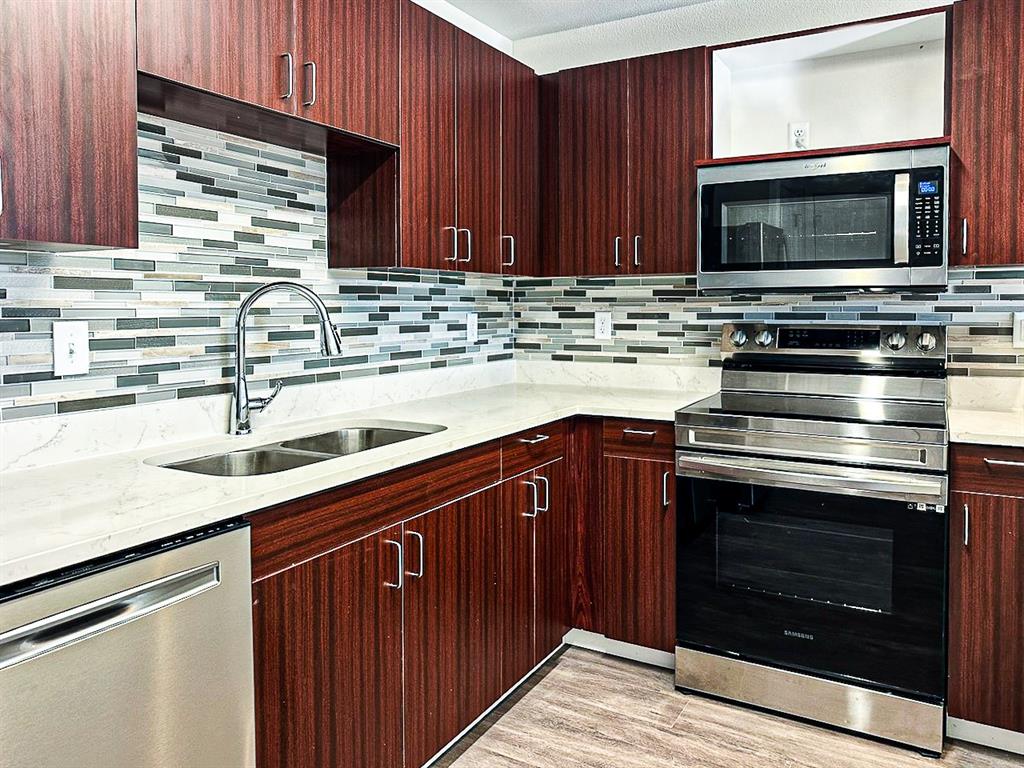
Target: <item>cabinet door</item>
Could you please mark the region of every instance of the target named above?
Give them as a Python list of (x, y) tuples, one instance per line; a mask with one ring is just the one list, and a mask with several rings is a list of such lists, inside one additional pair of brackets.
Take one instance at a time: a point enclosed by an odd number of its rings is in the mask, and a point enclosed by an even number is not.
[[(954, 196), (950, 253), (953, 264), (981, 264), (1024, 263), (1024, 181), (1021, 177), (1019, 153), (1024, 137), (1024, 114), (1020, 93), (1024, 72), (1024, 5), (1018, 0), (967, 0), (954, 4), (950, 110), (952, 148), (958, 161), (954, 164)], [(967, 231), (966, 248), (962, 240), (964, 219)]]
[(520, 275), (536, 275), (539, 268), (538, 250), (539, 246), (539, 79), (532, 69), (507, 56), (502, 58), (501, 191), (502, 240), (501, 249), (503, 272)]
[(298, 112), (300, 116), (347, 131), (398, 144), (399, 54), (399, 0), (302, 0), (296, 4), (296, 80)]
[(455, 260), (455, 28), (424, 8), (406, 0), (402, 3), (402, 55), (400, 175), (401, 181), (401, 264), (405, 266), (445, 269), (456, 268)]
[(696, 48), (629, 59), (629, 167), (630, 171), (629, 236), (629, 269), (639, 273), (694, 273), (696, 269), (696, 173), (694, 161), (705, 156), (707, 148), (706, 89), (706, 48)]
[(496, 486), (405, 523), (406, 562), (405, 609), (405, 766), (416, 768), (424, 764), (501, 695), (501, 610), (499, 590), (501, 487)]
[(535, 520), (536, 596), (536, 635), (534, 661), (535, 665), (561, 645), (571, 623), (570, 587), (571, 573), (569, 566), (572, 523), (567, 496), (567, 482), (564, 459), (535, 470), (534, 478), (540, 485), (543, 506)]
[(675, 644), (675, 528), (673, 463), (614, 457), (604, 457), (603, 519), (606, 527), (605, 586), (605, 633), (610, 638), (665, 651), (672, 651)]
[(253, 584), (254, 645), (258, 765), (262, 768), (318, 768), (322, 766), (401, 766), (402, 748), (402, 591), (387, 584), (397, 584), (399, 557), (400, 527), (395, 527), (259, 581)]
[(498, 51), (460, 29), (457, 34), (456, 158), (457, 220), (459, 229), (458, 268), (469, 271), (501, 273), (501, 90), (502, 56)]
[(136, 76), (134, 51), (133, 0), (50, 0), (43, 2), (0, 0), (0, 74), (3, 85), (3, 104), (0, 108), (0, 239), (131, 248), (137, 247)]
[(295, 107), (294, 90), (298, 83), (299, 62), (294, 60), (290, 78), (286, 54), (294, 54), (292, 0), (137, 0), (138, 28), (138, 69), (143, 72), (250, 103), (292, 113)]
[(629, 254), (627, 211), (628, 190), (627, 105), (627, 63), (622, 61), (563, 71), (558, 75), (559, 165), (559, 213), (561, 233), (558, 273), (565, 275), (625, 274), (628, 270)]
[(528, 673), (535, 665), (534, 637), (535, 633), (535, 577), (534, 568), (535, 498), (536, 482), (532, 472), (505, 481), (502, 485), (501, 575), (500, 590), (503, 611), (502, 690), (508, 690)]
[(950, 512), (949, 681), (948, 712), (951, 716), (1015, 731), (1024, 731), (1024, 688), (1019, 684), (1024, 675), (1024, 499), (954, 492)]

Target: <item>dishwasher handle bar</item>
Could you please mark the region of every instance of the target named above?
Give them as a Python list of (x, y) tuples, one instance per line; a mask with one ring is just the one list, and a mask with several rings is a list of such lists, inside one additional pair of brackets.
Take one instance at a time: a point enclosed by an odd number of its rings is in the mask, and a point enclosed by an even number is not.
[(0, 670), (25, 662), (74, 643), (82, 641), (106, 631), (144, 617), (172, 604), (192, 597), (215, 587), (221, 582), (220, 562), (213, 562), (163, 577), (89, 602), (0, 633)]

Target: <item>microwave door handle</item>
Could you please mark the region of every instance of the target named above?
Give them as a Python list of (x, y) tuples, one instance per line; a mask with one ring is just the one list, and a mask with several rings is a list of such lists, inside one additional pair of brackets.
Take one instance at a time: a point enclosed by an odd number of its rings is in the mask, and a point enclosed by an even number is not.
[(893, 242), (894, 264), (898, 266), (908, 266), (910, 261), (910, 173), (898, 173), (894, 175), (893, 200)]

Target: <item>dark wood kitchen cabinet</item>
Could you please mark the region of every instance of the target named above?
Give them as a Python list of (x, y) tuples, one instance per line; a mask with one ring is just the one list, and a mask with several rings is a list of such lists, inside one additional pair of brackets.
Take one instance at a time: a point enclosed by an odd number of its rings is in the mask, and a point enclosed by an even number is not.
[(430, 759), (502, 694), (502, 614), (499, 587), (502, 493), (500, 486), (494, 486), (405, 523), (405, 768), (417, 768)]
[(950, 514), (949, 676), (948, 713), (953, 717), (1024, 733), (1024, 689), (1016, 682), (1024, 679), (1024, 545), (1024, 449), (992, 448), (985, 446), (954, 446)]
[(396, 768), (402, 765), (403, 674), (402, 665), (402, 592), (399, 586), (401, 525), (399, 525), (253, 583), (253, 621), (257, 723), (257, 764), (263, 768), (319, 768), (323, 766), (376, 766)]
[(605, 545), (604, 632), (609, 638), (664, 651), (673, 651), (675, 644), (675, 558), (676, 536), (674, 453), (671, 423), (634, 421), (605, 420), (603, 476), (604, 490), (602, 495)]
[(1024, 181), (1020, 173), (1020, 148), (1024, 140), (1024, 111), (1021, 107), (1021, 84), (1024, 79), (1024, 5), (1018, 0), (966, 0), (953, 5), (950, 116), (951, 147), (954, 153), (950, 250), (952, 263), (970, 265), (1024, 263)]
[(501, 268), (504, 273), (534, 276), (539, 268), (539, 205), (540, 185), (539, 166), (540, 102), (539, 79), (532, 69), (510, 57), (502, 56), (501, 186)]
[(544, 503), (535, 519), (535, 579), (536, 621), (534, 663), (539, 663), (562, 644), (565, 635), (571, 627), (571, 571), (569, 565), (571, 546), (572, 522), (567, 493), (567, 480), (564, 458), (536, 469), (534, 474)]
[(134, 10), (133, 0), (48, 0), (44, 2), (0, 0), (0, 82), (3, 86), (3, 105), (0, 109), (0, 240), (78, 246), (134, 248), (137, 244), (136, 88)]
[(502, 597), (503, 625), (502, 688), (506, 690), (523, 678), (535, 666), (535, 635), (536, 631), (534, 553), (535, 523), (539, 501), (539, 491), (532, 471), (502, 482), (502, 531), (500, 593)]

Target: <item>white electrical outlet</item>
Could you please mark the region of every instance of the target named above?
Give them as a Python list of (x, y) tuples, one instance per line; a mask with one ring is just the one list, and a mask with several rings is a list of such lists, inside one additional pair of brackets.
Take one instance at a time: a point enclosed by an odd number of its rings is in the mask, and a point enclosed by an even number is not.
[(788, 145), (790, 150), (805, 150), (810, 149), (810, 122), (792, 122), (788, 124), (789, 130), (789, 134)]
[(52, 328), (53, 338), (53, 346), (54, 376), (60, 376), (86, 374), (89, 370), (88, 322), (84, 321), (55, 321)]
[(477, 313), (468, 313), (466, 318), (467, 334), (467, 344), (476, 344), (479, 339), (479, 330), (478, 317)]
[(1012, 346), (1015, 348), (1024, 348), (1024, 312), (1018, 312), (1013, 314), (1013, 327)]
[(612, 313), (608, 311), (599, 311), (595, 313), (595, 319), (594, 336), (596, 340), (610, 340), (612, 337)]

